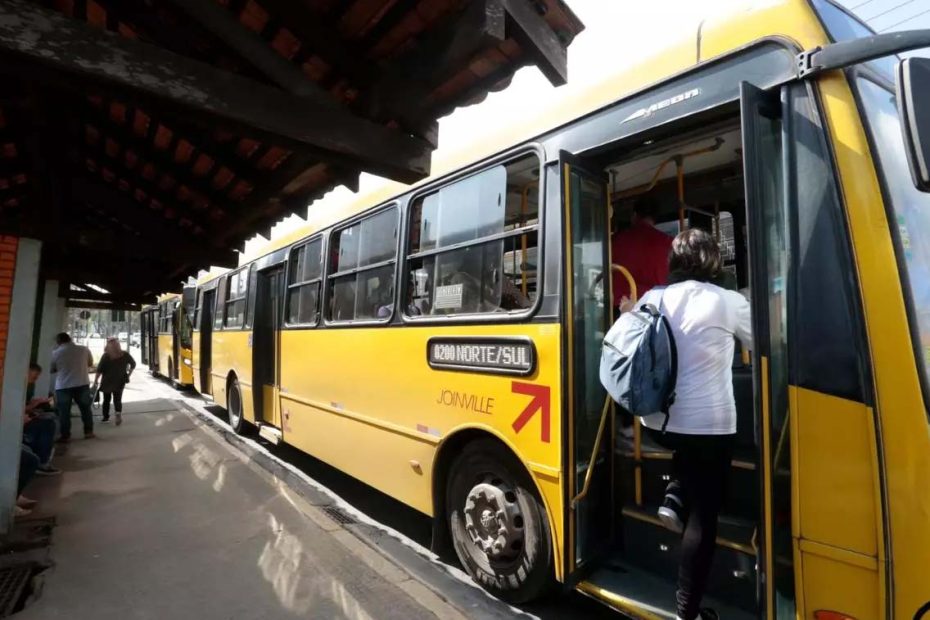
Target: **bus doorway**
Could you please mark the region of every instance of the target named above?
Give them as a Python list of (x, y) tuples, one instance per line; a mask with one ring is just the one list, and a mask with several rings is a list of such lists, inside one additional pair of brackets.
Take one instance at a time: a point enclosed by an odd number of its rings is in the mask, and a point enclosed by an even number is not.
[(201, 311), (199, 315), (200, 346), (199, 357), (200, 365), (199, 369), (201, 392), (208, 395), (212, 394), (212, 382), (211, 378), (212, 366), (212, 334), (214, 319), (216, 292), (215, 288), (203, 292)]
[(278, 266), (259, 271), (256, 279), (255, 308), (253, 332), (253, 363), (254, 407), (256, 422), (260, 428), (264, 425), (269, 425), (277, 429), (281, 429), (281, 416), (279, 395), (280, 383), (280, 332), (282, 324), (285, 283), (285, 272), (283, 266)]
[[(714, 284), (752, 298), (754, 340), (768, 339), (769, 325), (784, 320), (779, 310), (769, 308), (781, 303), (786, 279), (780, 107), (776, 99), (750, 87), (744, 88), (743, 117), (720, 120), (718, 124), (674, 128), (663, 138), (640, 140), (642, 146), (580, 163), (565, 155), (562, 163), (567, 282), (566, 351), (570, 351), (566, 408), (571, 432), (563, 449), (567, 457), (566, 470), (576, 475), (569, 481), (567, 575), (583, 591), (637, 617), (646, 609), (656, 617), (675, 617), (675, 594), (682, 535), (665, 528), (656, 514), (672, 476), (672, 452), (656, 443), (636, 419), (626, 433), (598, 377), (601, 344), (619, 300), (611, 300), (612, 283), (606, 272), (630, 280), (627, 268), (611, 256), (611, 233), (623, 227), (636, 201), (647, 195), (656, 207), (655, 227), (671, 235), (688, 228), (704, 228), (718, 239), (724, 266)], [(771, 601), (765, 576), (772, 568), (772, 502), (779, 502), (790, 516), (790, 497), (778, 497), (785, 484), (773, 485), (773, 452), (783, 463), (788, 445), (783, 425), (772, 433), (770, 404), (786, 410), (787, 404), (768, 399), (775, 386), (785, 383), (765, 357), (766, 345), (751, 352), (737, 341), (731, 367), (738, 426), (726, 500), (720, 514), (716, 549), (704, 601), (726, 618), (755, 618)], [(749, 280), (763, 292), (752, 296)], [(783, 288), (770, 291), (772, 282)]]

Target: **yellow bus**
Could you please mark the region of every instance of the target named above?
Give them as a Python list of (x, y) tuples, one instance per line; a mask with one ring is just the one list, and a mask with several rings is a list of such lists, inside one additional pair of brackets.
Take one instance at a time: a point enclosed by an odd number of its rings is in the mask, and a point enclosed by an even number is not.
[(670, 472), (670, 455), (635, 430), (631, 441), (618, 434), (610, 401), (598, 380), (601, 341), (612, 319), (611, 273), (626, 271), (611, 261), (611, 235), (628, 221), (632, 203), (646, 195), (660, 206), (664, 231), (700, 226), (718, 236), (725, 260), (723, 283), (750, 295), (756, 348), (734, 357), (733, 373), (738, 412), (738, 446), (706, 603), (726, 618), (920, 618), (930, 606), (930, 439), (927, 361), (930, 356), (930, 233), (930, 197), (925, 193), (928, 134), (922, 133), (921, 60), (897, 66), (897, 51), (930, 45), (930, 34), (878, 35), (828, 0), (771, 0), (722, 18), (709, 18), (680, 45), (607, 81), (533, 126), (496, 140), (414, 187), (389, 186), (310, 223), (309, 228), (272, 244), (234, 270), (200, 279), (194, 308), (194, 369), (197, 388), (214, 396), (238, 432), (255, 426), (263, 436), (295, 446), (434, 518), (434, 546), (451, 545), (467, 572), (488, 591), (510, 602), (526, 601), (557, 581), (638, 618), (674, 618), (677, 538), (654, 516)]
[(169, 379), (175, 387), (184, 388), (193, 386), (191, 323), (189, 309), (191, 303), (185, 303), (185, 299), (193, 300), (194, 289), (185, 289), (184, 295), (168, 294), (158, 296), (156, 304), (142, 309), (141, 331), (142, 363), (146, 364), (152, 373)]

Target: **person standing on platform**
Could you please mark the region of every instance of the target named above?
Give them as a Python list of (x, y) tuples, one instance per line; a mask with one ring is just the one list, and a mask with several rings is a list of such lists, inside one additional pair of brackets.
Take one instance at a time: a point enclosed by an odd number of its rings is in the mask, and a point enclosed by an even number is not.
[[(673, 239), (672, 237), (655, 228), (658, 205), (652, 198), (642, 197), (635, 203), (630, 227), (613, 235), (612, 242), (612, 262), (624, 267), (629, 271), (635, 282), (638, 296), (641, 297), (652, 288), (666, 285), (669, 273), (668, 261)], [(619, 310), (626, 310), (625, 304), (631, 301), (631, 290), (625, 277), (619, 273), (613, 272), (613, 303), (619, 314)]]
[(84, 439), (95, 438), (92, 416), (90, 382), (88, 369), (94, 366), (93, 356), (87, 347), (73, 343), (69, 334), (62, 332), (56, 336), (57, 346), (52, 353), (51, 372), (56, 373), (55, 382), (55, 400), (60, 420), (60, 443), (67, 443), (71, 436), (71, 402), (76, 402), (80, 411), (84, 429)]
[(118, 427), (122, 422), (122, 396), (124, 388), (136, 366), (134, 358), (128, 353), (121, 349), (118, 339), (110, 337), (107, 341), (104, 352), (97, 367), (94, 385), (100, 384), (99, 390), (103, 393), (102, 422), (108, 422), (111, 398), (115, 409), (115, 422)]

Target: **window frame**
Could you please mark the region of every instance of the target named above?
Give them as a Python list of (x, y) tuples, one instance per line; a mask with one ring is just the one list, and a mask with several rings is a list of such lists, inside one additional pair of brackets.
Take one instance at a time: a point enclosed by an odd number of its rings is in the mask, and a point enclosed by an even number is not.
[(199, 325), (201, 320), (203, 296), (203, 288), (197, 287), (195, 294), (194, 310), (192, 320), (192, 333), (201, 331)]
[[(536, 298), (530, 306), (522, 310), (503, 313), (468, 313), (433, 316), (411, 316), (404, 307), (400, 313), (403, 324), (495, 323), (513, 323), (527, 320), (539, 311), (544, 296), (546, 229), (545, 221), (547, 210), (546, 198), (547, 171), (545, 150), (541, 144), (534, 142), (511, 149), (491, 158), (462, 169), (410, 194), (406, 201), (402, 237), (402, 277), (398, 283), (399, 299), (407, 299), (409, 261), (454, 251), (468, 247), (475, 247), (492, 242), (534, 232), (538, 235), (537, 254), (537, 289)], [(536, 156), (539, 171), (537, 188), (538, 224), (514, 231), (508, 231), (470, 241), (415, 253), (409, 253), (409, 234), (414, 203), (450, 186), (500, 165), (504, 166), (529, 156)]]
[[(326, 234), (320, 232), (298, 242), (291, 246), (287, 252), (285, 272), (285, 284), (284, 315), (282, 325), (284, 329), (311, 329), (319, 326), (325, 309), (324, 299), (324, 284), (326, 280), (326, 262), (323, 258), (327, 256)], [(291, 296), (292, 292), (304, 286), (308, 286), (319, 282), (320, 288), (317, 301), (318, 309), (316, 321), (309, 323), (292, 323), (288, 321)], [(306, 248), (316, 241), (320, 241), (320, 276), (314, 279), (292, 284), (289, 284), (292, 267), (292, 255), (301, 249)]]
[[(324, 233), (326, 241), (324, 250), (323, 293), (321, 297), (323, 325), (330, 327), (367, 326), (386, 325), (393, 321), (397, 311), (398, 299), (398, 269), (401, 262), (400, 253), (403, 246), (402, 240), (405, 230), (401, 200), (393, 200), (387, 203), (379, 205), (340, 223)], [(370, 271), (390, 265), (392, 261), (394, 263), (393, 274), (392, 309), (388, 317), (368, 319), (334, 320), (329, 316), (331, 296), (329, 283), (334, 279)], [(382, 261), (361, 267), (356, 267), (333, 273), (329, 254), (332, 247), (334, 236), (343, 231), (391, 209), (395, 210), (397, 233), (393, 259)]]
[[(246, 324), (248, 317), (248, 297), (250, 289), (249, 264), (229, 273), (224, 276), (225, 284), (223, 291), (224, 301), (223, 299), (222, 328), (225, 331), (243, 331), (247, 329)], [(228, 309), (230, 304), (239, 302), (241, 300), (244, 304), (242, 324), (230, 326), (228, 323)], [(246, 288), (240, 297), (230, 298), (228, 296), (230, 292), (230, 279), (234, 277), (239, 277), (242, 272), (246, 273), (245, 284)]]

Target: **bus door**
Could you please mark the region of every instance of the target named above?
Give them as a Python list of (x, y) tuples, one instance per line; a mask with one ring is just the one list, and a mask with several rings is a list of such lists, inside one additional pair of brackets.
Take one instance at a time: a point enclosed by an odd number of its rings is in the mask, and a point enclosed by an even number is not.
[(163, 306), (159, 305), (152, 309), (149, 314), (149, 329), (148, 333), (149, 343), (149, 368), (154, 372), (159, 371), (159, 364), (158, 337), (160, 330), (160, 310)]
[(281, 423), (279, 392), (280, 386), (280, 333), (282, 322), (285, 285), (285, 272), (283, 265), (267, 269), (258, 272), (256, 281), (255, 308), (253, 332), (253, 378), (256, 422), (268, 424), (280, 429)]
[(795, 617), (791, 501), (792, 494), (788, 390), (787, 328), (789, 233), (790, 229), (786, 195), (791, 191), (789, 168), (784, 162), (790, 159), (789, 141), (783, 137), (792, 134), (783, 119), (782, 107), (790, 103), (788, 87), (765, 92), (745, 81), (741, 85), (741, 123), (744, 159), (744, 176), (749, 243), (753, 345), (752, 359), (755, 403), (755, 428), (761, 513), (756, 537), (759, 597), (765, 617)]
[(566, 472), (571, 472), (567, 480), (567, 546), (564, 554), (570, 583), (578, 581), (600, 556), (609, 550), (613, 537), (612, 465), (613, 449), (613, 425), (611, 404), (599, 380), (599, 367), (602, 341), (610, 322), (609, 207), (607, 178), (604, 172), (563, 151), (560, 162), (564, 231), (565, 341), (565, 404), (566, 420), (563, 451)]
[(199, 370), (201, 390), (202, 394), (212, 394), (212, 382), (211, 378), (212, 364), (212, 334), (214, 319), (216, 292), (216, 288), (203, 291), (203, 295), (198, 327), (200, 331), (200, 366)]
[(181, 323), (183, 319), (183, 310), (179, 302), (172, 302), (171, 320), (172, 350), (172, 357), (173, 363), (169, 365), (170, 379), (175, 381), (179, 380), (180, 374), (179, 366), (182, 364), (180, 350), (181, 347), (180, 338)]

